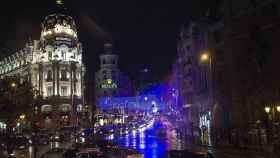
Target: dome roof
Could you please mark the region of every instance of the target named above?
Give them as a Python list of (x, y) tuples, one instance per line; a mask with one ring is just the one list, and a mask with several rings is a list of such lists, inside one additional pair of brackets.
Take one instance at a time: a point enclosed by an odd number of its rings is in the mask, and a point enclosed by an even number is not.
[(53, 14), (46, 16), (42, 24), (42, 28), (47, 30), (49, 29), (53, 29), (58, 24), (64, 26), (68, 26), (75, 31), (77, 31), (77, 30), (74, 19), (70, 16), (62, 14), (56, 13), (57, 14)]
[(47, 40), (50, 42), (52, 42), (54, 38), (56, 42), (57, 40), (58, 42), (59, 43), (66, 43), (72, 43), (71, 45), (77, 41), (78, 40), (77, 33), (77, 29), (73, 18), (70, 16), (62, 14), (50, 14), (52, 15), (48, 15), (42, 23), (41, 39), (43, 40)]

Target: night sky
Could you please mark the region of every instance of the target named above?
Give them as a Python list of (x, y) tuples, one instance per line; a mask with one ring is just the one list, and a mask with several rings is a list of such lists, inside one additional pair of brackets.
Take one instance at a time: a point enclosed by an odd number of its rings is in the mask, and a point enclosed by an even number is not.
[[(113, 43), (115, 52), (119, 55), (120, 63), (120, 69), (130, 75), (138, 69), (139, 65), (146, 65), (151, 68), (159, 80), (164, 78), (168, 73), (175, 58), (176, 52), (176, 44), (179, 32), (182, 24), (187, 23), (192, 19), (197, 18), (202, 10), (209, 6), (199, 0), (170, 1), (144, 0), (65, 0), (64, 6), (68, 9), (63, 11), (74, 17), (78, 28), (78, 36), (84, 47), (84, 57), (88, 72), (89, 78), (93, 78), (94, 72), (98, 70), (99, 66), (98, 55), (102, 52), (103, 42), (110, 41)], [(14, 0), (1, 4), (1, 24), (0, 51), (2, 55), (8, 54), (23, 47), (28, 38), (35, 39), (39, 39), (40, 31), (40, 24), (46, 15), (62, 10), (55, 5), (54, 0), (30, 0), (20, 1)]]

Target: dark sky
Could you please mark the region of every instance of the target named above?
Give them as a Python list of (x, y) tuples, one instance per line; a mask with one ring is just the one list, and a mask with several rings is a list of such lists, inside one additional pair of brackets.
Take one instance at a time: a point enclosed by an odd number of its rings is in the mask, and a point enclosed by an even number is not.
[[(86, 65), (90, 76), (99, 68), (98, 56), (102, 51), (103, 42), (109, 40), (113, 42), (114, 48), (119, 56), (120, 60), (120, 66), (121, 70), (130, 74), (140, 65), (147, 65), (152, 68), (160, 80), (167, 74), (176, 55), (176, 43), (181, 25), (188, 22), (192, 18), (198, 16), (200, 12), (206, 8), (207, 4), (200, 2), (204, 0), (164, 1), (152, 0), (71, 0), (64, 0), (67, 13), (74, 17), (78, 26), (78, 31), (79, 38), (83, 45), (84, 49)], [(14, 0), (1, 4), (0, 49), (1, 53), (20, 49), (30, 36), (33, 39), (39, 39), (40, 27), (40, 23), (46, 15), (56, 12), (57, 8), (54, 4), (54, 0)]]

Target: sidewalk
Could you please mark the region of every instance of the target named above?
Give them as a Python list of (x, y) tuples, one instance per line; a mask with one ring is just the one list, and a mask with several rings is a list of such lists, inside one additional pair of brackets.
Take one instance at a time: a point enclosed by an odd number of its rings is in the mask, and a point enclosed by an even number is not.
[[(261, 148), (256, 146), (244, 147), (238, 147), (238, 148), (233, 145), (227, 144), (229, 145), (224, 145), (216, 147), (201, 145), (197, 145), (195, 148), (199, 150), (202, 150), (207, 151), (214, 154), (215, 155), (219, 155), (223, 154), (240, 156), (244, 157), (248, 157), (252, 156), (266, 158), (276, 158), (279, 156), (275, 153), (272, 153), (268, 146), (266, 150), (265, 147)], [(261, 149), (263, 150), (260, 150)]]

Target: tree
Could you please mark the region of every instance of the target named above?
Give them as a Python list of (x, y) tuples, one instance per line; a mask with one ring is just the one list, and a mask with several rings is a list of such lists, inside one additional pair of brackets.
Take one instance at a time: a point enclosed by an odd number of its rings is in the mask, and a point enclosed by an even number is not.
[(14, 78), (8, 77), (10, 78), (5, 78), (0, 80), (0, 119), (4, 120), (7, 124), (8, 125), (8, 129), (6, 130), (10, 130), (11, 126), (15, 123), (16, 119), (18, 119), (19, 115), (24, 114), (28, 117), (30, 112), (30, 105), (32, 105), (34, 96), (33, 93), (33, 89), (30, 82), (26, 81), (22, 82), (19, 81), (19, 78), (13, 77)]

